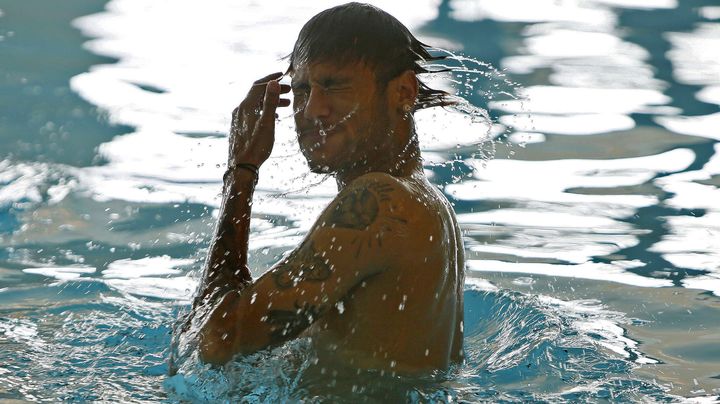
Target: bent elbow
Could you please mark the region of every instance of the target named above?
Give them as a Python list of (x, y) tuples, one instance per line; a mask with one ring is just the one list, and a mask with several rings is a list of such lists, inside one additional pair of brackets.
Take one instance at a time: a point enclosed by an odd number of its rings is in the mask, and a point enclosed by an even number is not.
[(265, 345), (257, 343), (260, 338), (257, 333), (249, 332), (245, 314), (247, 310), (244, 300), (239, 293), (229, 291), (221, 300), (201, 327), (199, 335), (198, 347), (200, 359), (205, 363), (216, 365), (222, 365), (228, 362), (237, 354), (251, 354), (261, 349)]
[(226, 344), (222, 344), (215, 340), (209, 340), (206, 338), (201, 337), (199, 345), (199, 354), (200, 360), (204, 363), (216, 366), (221, 366), (228, 362), (232, 357), (231, 347)]
[(199, 356), (202, 362), (214, 365), (222, 365), (228, 362), (234, 354), (232, 340), (229, 334), (229, 330), (226, 329), (225, 324), (219, 324), (215, 321), (213, 321), (215, 316), (211, 316), (205, 324), (203, 324), (199, 334), (198, 346)]
[(221, 366), (228, 362), (236, 355), (248, 355), (258, 351), (263, 347), (252, 345), (243, 345), (239, 340), (238, 336), (232, 338), (221, 330), (205, 328), (200, 335), (198, 350), (199, 350), (199, 357), (202, 362), (216, 366)]
[(205, 363), (216, 365), (222, 365), (228, 362), (235, 353), (234, 341), (236, 340), (233, 329), (237, 319), (235, 315), (237, 294), (232, 292), (225, 295), (214, 309), (208, 318), (201, 326), (198, 343), (199, 357)]

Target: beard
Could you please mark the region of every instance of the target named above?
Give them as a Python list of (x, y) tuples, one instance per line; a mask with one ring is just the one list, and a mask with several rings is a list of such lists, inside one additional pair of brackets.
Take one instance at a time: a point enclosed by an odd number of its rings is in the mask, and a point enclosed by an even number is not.
[[(318, 156), (314, 156), (315, 148), (301, 149), (311, 172), (318, 174), (335, 174), (348, 171), (354, 171), (362, 167), (371, 166), (373, 162), (379, 158), (384, 159), (389, 151), (387, 146), (388, 142), (387, 136), (391, 136), (389, 112), (387, 106), (387, 101), (384, 94), (377, 94), (371, 110), (361, 116), (357, 115), (338, 125), (341, 130), (337, 135), (346, 137), (344, 143), (335, 145), (336, 150), (329, 150)], [(348, 138), (349, 134), (346, 129), (354, 125), (356, 129), (354, 135)], [(331, 138), (334, 134), (330, 134), (327, 140), (331, 142), (335, 140)]]

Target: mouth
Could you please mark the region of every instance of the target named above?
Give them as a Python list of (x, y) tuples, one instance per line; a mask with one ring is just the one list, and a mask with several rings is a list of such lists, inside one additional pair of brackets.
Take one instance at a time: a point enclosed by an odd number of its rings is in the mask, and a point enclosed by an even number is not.
[(310, 128), (299, 131), (298, 138), (299, 142), (308, 144), (312, 146), (315, 146), (324, 144), (327, 138), (334, 135), (341, 129), (334, 125), (327, 129), (315, 128)]

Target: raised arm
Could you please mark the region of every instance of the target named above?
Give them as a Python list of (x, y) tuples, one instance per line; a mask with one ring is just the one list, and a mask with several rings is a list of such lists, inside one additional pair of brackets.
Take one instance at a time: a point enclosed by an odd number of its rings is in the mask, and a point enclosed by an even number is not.
[(205, 362), (223, 364), (238, 353), (251, 353), (295, 337), (340, 301), (353, 289), (372, 276), (393, 267), (397, 259), (406, 248), (409, 236), (407, 229), (412, 227), (413, 202), (401, 183), (389, 175), (374, 173), (359, 178), (340, 193), (321, 215), (301, 245), (254, 283), (246, 288), (226, 293), (204, 323), (200, 333), (200, 355)]
[(269, 157), (274, 141), (274, 121), (276, 108), (289, 105), (289, 100), (280, 98), (280, 94), (289, 92), (289, 86), (279, 85), (276, 80), (281, 77), (282, 73), (274, 73), (256, 81), (241, 104), (233, 111), (228, 162), (228, 169), (224, 177), (223, 196), (216, 233), (211, 244), (199, 290), (193, 305), (193, 311), (202, 305), (211, 304), (230, 290), (241, 289), (253, 280), (247, 266), (248, 235), (254, 186), (257, 179), (257, 168)]

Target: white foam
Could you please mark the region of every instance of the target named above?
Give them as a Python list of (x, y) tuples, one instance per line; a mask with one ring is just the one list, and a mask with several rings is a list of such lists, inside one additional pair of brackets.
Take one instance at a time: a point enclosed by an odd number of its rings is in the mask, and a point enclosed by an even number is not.
[(465, 282), (465, 287), (470, 290), (482, 291), (495, 292), (499, 290), (497, 286), (493, 284), (489, 281), (481, 278), (473, 277), (466, 277)]
[(457, 217), (460, 223), (494, 223), (514, 226), (531, 227), (565, 228), (580, 229), (593, 229), (609, 231), (627, 231), (632, 229), (631, 225), (600, 216), (591, 216), (561, 212), (546, 212), (538, 213), (530, 210), (509, 208), (500, 210), (493, 210), (481, 212), (459, 214)]
[(149, 257), (135, 260), (129, 259), (124, 259), (111, 262), (102, 272), (103, 278), (130, 279), (162, 275), (172, 275), (182, 273), (177, 267), (190, 265), (195, 261), (191, 259), (174, 259), (166, 255), (161, 256)]
[(91, 274), (96, 272), (96, 268), (84, 266), (74, 266), (70, 267), (49, 267), (27, 268), (23, 269), (22, 272), (30, 274), (36, 274), (54, 278), (61, 281), (74, 280), (79, 278), (84, 274)]
[(543, 143), (546, 139), (545, 135), (541, 133), (531, 132), (514, 132), (508, 136), (508, 140), (513, 143), (523, 145), (537, 143)]
[(694, 161), (694, 153), (686, 149), (677, 149), (664, 153), (650, 156), (607, 160), (584, 160), (570, 159), (537, 161), (503, 160), (496, 159), (485, 163), (469, 160), (465, 162), (474, 168), (476, 181), (466, 180), (461, 183), (448, 185), (445, 190), (455, 198), (466, 200), (494, 200), (537, 201), (571, 203), (599, 203), (625, 205), (640, 207), (655, 204), (658, 198), (648, 195), (602, 195), (570, 193), (566, 190), (576, 187), (595, 188), (611, 188), (623, 186), (639, 185), (653, 178), (658, 172), (669, 171), (679, 171), (689, 166)]
[[(685, 268), (717, 272), (717, 276), (720, 277), (720, 254), (713, 254), (711, 250), (710, 252), (695, 252), (673, 253), (663, 254), (663, 258), (670, 262), (674, 267), (681, 268)], [(695, 248), (695, 244), (688, 250), (693, 251), (706, 251), (710, 249), (706, 243)], [(711, 237), (720, 237), (720, 232), (716, 229), (707, 229)], [(658, 249), (662, 249), (661, 245)], [(717, 245), (713, 247), (717, 248)]]
[(537, 131), (551, 134), (572, 135), (594, 135), (618, 131), (628, 130), (635, 127), (635, 121), (628, 116), (619, 114), (588, 114), (566, 115), (519, 114), (518, 114), (516, 115), (505, 115), (499, 118), (501, 123), (520, 131)]
[(467, 260), (467, 268), (472, 271), (483, 272), (518, 273), (542, 275), (553, 277), (562, 277), (583, 279), (612, 282), (641, 287), (656, 287), (673, 286), (672, 281), (641, 276), (627, 271), (621, 266), (610, 264), (588, 262), (577, 264), (519, 263), (514, 263), (491, 260)]
[(708, 103), (712, 103), (720, 105), (720, 85), (716, 85), (710, 86), (705, 87), (696, 94), (696, 98), (701, 101)]
[(720, 6), (704, 6), (706, 7), (701, 7), (699, 10), (699, 14), (703, 17), (711, 20), (720, 19)]
[(710, 160), (701, 168), (697, 170), (682, 172), (657, 179), (655, 183), (661, 187), (664, 191), (674, 194), (671, 198), (667, 199), (664, 203), (677, 208), (696, 209), (706, 209), (712, 211), (716, 211), (720, 210), (720, 190), (716, 186), (699, 183), (698, 181), (709, 180), (714, 176), (720, 175), (720, 144), (714, 144), (714, 153)]
[(477, 21), (487, 19), (500, 21), (537, 22), (546, 21), (571, 22), (591, 26), (600, 26), (614, 24), (616, 18), (614, 14), (608, 10), (590, 6), (585, 6), (581, 1), (566, 1), (559, 3), (553, 0), (535, 0), (530, 2), (522, 0), (451, 0), (450, 4), (451, 10), (451, 17), (460, 21)]
[(605, 4), (611, 6), (624, 8), (650, 10), (651, 9), (673, 9), (678, 7), (678, 0), (591, 0), (596, 3)]
[(492, 102), (490, 106), (509, 112), (516, 113), (551, 114), (628, 114), (640, 111), (648, 106), (665, 104), (671, 101), (669, 97), (656, 90), (648, 89), (587, 88), (577, 87), (541, 86), (531, 86), (518, 91), (519, 95), (527, 99)]
[(594, 32), (569, 29), (554, 29), (540, 35), (531, 36), (525, 40), (526, 51), (531, 54), (542, 57), (559, 59), (560, 58), (582, 58), (615, 54), (625, 55), (633, 60), (647, 59), (650, 55), (645, 49), (635, 44), (623, 41), (616, 35), (606, 32)]
[(560, 310), (563, 314), (564, 319), (569, 322), (569, 327), (575, 330), (578, 334), (592, 336), (588, 341), (610, 350), (626, 358), (630, 358), (632, 352), (636, 357), (634, 362), (644, 364), (653, 364), (659, 362), (642, 354), (638, 349), (638, 342), (626, 336), (626, 330), (619, 324), (628, 323), (627, 319), (623, 313), (609, 310), (597, 300), (582, 300), (566, 301), (551, 297), (541, 295), (538, 300), (552, 310)]
[(708, 115), (692, 116), (653, 117), (653, 120), (660, 125), (671, 131), (682, 134), (698, 136), (720, 140), (720, 116), (720, 112)]
[(47, 165), (39, 163), (35, 164), (13, 164), (8, 160), (2, 160), (0, 163), (0, 181), (3, 185), (0, 189), (0, 206), (24, 200), (34, 202), (38, 202), (42, 201), (42, 194), (40, 189), (46, 179)]
[(170, 277), (164, 278), (148, 277), (144, 277), (132, 279), (108, 279), (103, 282), (109, 286), (124, 294), (180, 301), (186, 302), (190, 301), (197, 286), (197, 281), (191, 277), (185, 276), (179, 277)]
[(717, 296), (720, 296), (720, 278), (716, 273), (715, 276), (706, 275), (702, 276), (690, 277), (686, 278), (681, 281), (684, 287), (692, 289), (706, 290), (711, 292)]
[(673, 75), (676, 80), (681, 83), (697, 85), (720, 84), (720, 23), (708, 22), (697, 24), (692, 32), (677, 32), (664, 34), (673, 47), (666, 54), (673, 64)]

